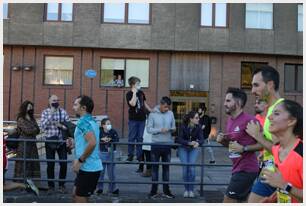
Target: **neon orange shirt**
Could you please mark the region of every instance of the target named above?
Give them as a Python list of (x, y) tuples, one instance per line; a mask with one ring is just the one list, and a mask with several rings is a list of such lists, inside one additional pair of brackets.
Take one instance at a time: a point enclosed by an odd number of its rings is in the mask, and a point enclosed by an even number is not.
[(260, 122), (260, 124), (263, 128), (265, 120), (266, 117), (264, 116), (260, 116), (262, 115), (258, 114), (254, 117)]
[[(298, 139), (295, 144), (295, 145), (286, 158), (281, 162), (280, 163), (279, 156), (279, 152), (280, 146), (279, 144), (272, 147), (272, 153), (274, 158), (275, 164), (282, 175), (285, 181), (289, 182), (295, 187), (299, 189), (303, 189), (303, 142), (299, 139)], [(292, 202), (298, 202), (295, 198), (291, 197), (292, 198)]]

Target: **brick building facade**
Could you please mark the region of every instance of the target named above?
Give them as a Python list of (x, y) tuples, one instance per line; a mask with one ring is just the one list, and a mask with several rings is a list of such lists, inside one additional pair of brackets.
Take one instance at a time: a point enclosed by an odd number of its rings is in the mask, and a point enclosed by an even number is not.
[[(94, 115), (107, 115), (112, 119), (114, 127), (118, 129), (120, 135), (127, 137), (128, 109), (125, 98), (128, 87), (110, 87), (102, 85), (103, 71), (101, 63), (103, 59), (123, 59), (126, 65), (127, 59), (148, 60), (148, 85), (143, 88), (150, 106), (156, 105), (161, 97), (165, 95), (171, 96), (174, 103), (173, 107), (178, 124), (183, 113), (198, 106), (199, 102), (205, 102), (208, 107), (208, 114), (217, 118), (216, 128), (223, 128), (226, 118), (223, 106), (225, 92), (229, 86), (244, 87), (243, 65), (252, 65), (256, 63), (266, 63), (276, 68), (281, 74), (280, 91), (282, 96), (302, 103), (302, 92), (297, 84), (290, 90), (285, 85), (287, 81), (285, 73), (289, 71), (286, 65), (292, 65), (295, 72), (291, 81), (296, 82), (303, 63), (302, 50), (303, 33), (296, 30), (298, 4), (273, 4), (273, 28), (268, 30), (260, 29), (246, 29), (244, 19), (246, 4), (227, 4), (227, 25), (223, 28), (208, 28), (200, 26), (201, 4), (150, 4), (150, 21), (148, 25), (119, 24), (101, 23), (101, 14), (104, 7), (99, 4), (73, 4), (73, 20), (69, 22), (51, 22), (45, 20), (46, 4), (9, 4), (8, 11), (8, 18), (4, 20), (4, 65), (3, 70), (4, 102), (4, 120), (15, 120), (20, 103), (27, 99), (35, 103), (35, 113), (37, 117), (47, 105), (49, 94), (57, 94), (61, 100), (60, 104), (73, 116), (72, 103), (75, 97), (81, 94), (86, 94), (93, 97), (95, 104)], [(51, 85), (45, 83), (46, 57), (68, 57), (73, 59), (71, 85)], [(246, 111), (253, 113), (254, 97), (250, 94), (250, 90), (246, 88), (248, 96)], [(84, 73), (89, 69), (97, 71), (97, 76), (92, 80), (86, 77)], [(127, 69), (123, 73), (127, 78)], [(29, 70), (25, 69), (28, 65)]]

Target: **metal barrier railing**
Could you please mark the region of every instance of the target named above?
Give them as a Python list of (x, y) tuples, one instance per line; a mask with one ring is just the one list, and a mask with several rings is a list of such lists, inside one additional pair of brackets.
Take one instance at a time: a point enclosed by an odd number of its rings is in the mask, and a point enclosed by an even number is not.
[[(200, 146), (201, 150), (201, 157), (200, 164), (198, 163), (193, 164), (189, 163), (182, 163), (160, 162), (155, 162), (139, 161), (135, 162), (115, 161), (114, 156), (114, 145), (157, 145), (178, 146), (178, 147), (182, 145), (174, 143), (164, 144), (147, 143), (143, 143), (133, 142), (135, 143), (127, 142), (108, 142), (111, 146), (111, 161), (105, 161), (103, 162), (111, 164), (111, 170), (114, 168), (113, 165), (120, 164), (140, 164), (163, 165), (186, 166), (190, 166), (201, 167), (200, 181), (196, 182), (177, 182), (171, 181), (167, 182), (161, 181), (123, 181), (113, 180), (113, 177), (109, 177), (109, 180), (104, 180), (103, 183), (107, 183), (111, 184), (115, 183), (122, 184), (158, 184), (181, 185), (189, 184), (192, 185), (200, 185), (200, 196), (203, 196), (203, 188), (205, 185), (210, 186), (210, 185), (219, 186), (223, 186), (228, 185), (228, 182), (224, 183), (204, 183), (204, 166), (213, 167), (230, 167), (233, 165), (227, 164), (215, 164), (213, 165), (204, 163), (204, 151), (205, 147), (221, 147), (223, 146), (209, 145), (204, 145)], [(73, 160), (67, 160), (45, 159), (34, 159), (26, 158), (26, 148), (27, 142), (44, 142), (63, 143), (67, 141), (63, 140), (56, 140), (34, 139), (24, 139), (20, 138), (16, 139), (10, 138), (9, 141), (14, 141), (23, 142), (24, 150), (24, 154), (22, 158), (9, 158), (8, 161), (23, 161), (23, 178), (19, 177), (20, 178), (5, 178), (11, 180), (21, 180), (26, 181), (26, 162), (34, 161), (43, 162), (64, 162), (71, 163)], [(32, 178), (32, 180), (43, 181), (66, 182), (74, 182), (74, 180), (68, 179), (59, 179), (37, 178)], [(111, 171), (112, 175), (113, 171)]]

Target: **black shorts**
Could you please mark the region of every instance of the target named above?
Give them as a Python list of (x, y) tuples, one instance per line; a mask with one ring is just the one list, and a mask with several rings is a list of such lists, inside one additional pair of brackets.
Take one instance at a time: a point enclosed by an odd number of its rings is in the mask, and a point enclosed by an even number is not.
[(4, 169), (3, 172), (3, 184), (5, 184), (5, 175), (7, 171), (7, 169)]
[(257, 177), (258, 173), (256, 172), (239, 172), (232, 174), (232, 176), (228, 187), (225, 195), (232, 199), (243, 201), (245, 201), (247, 198), (250, 192), (254, 181)]
[(76, 188), (75, 193), (78, 196), (84, 197), (88, 197), (93, 194), (96, 188), (100, 175), (101, 171), (93, 172), (88, 172), (80, 170), (76, 177), (75, 182), (74, 184)]

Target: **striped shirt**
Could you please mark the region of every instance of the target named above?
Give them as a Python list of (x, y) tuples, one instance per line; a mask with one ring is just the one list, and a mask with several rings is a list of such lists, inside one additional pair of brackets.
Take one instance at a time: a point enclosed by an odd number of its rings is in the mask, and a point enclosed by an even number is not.
[[(61, 138), (59, 139), (62, 139), (62, 134), (61, 130), (57, 127), (57, 123), (65, 121), (69, 121), (69, 117), (67, 113), (64, 109), (60, 108), (54, 113), (52, 115), (51, 108), (47, 108), (42, 112), (40, 125), (45, 134), (45, 137), (48, 138), (53, 136), (57, 136)], [(61, 113), (61, 118), (60, 116)]]

